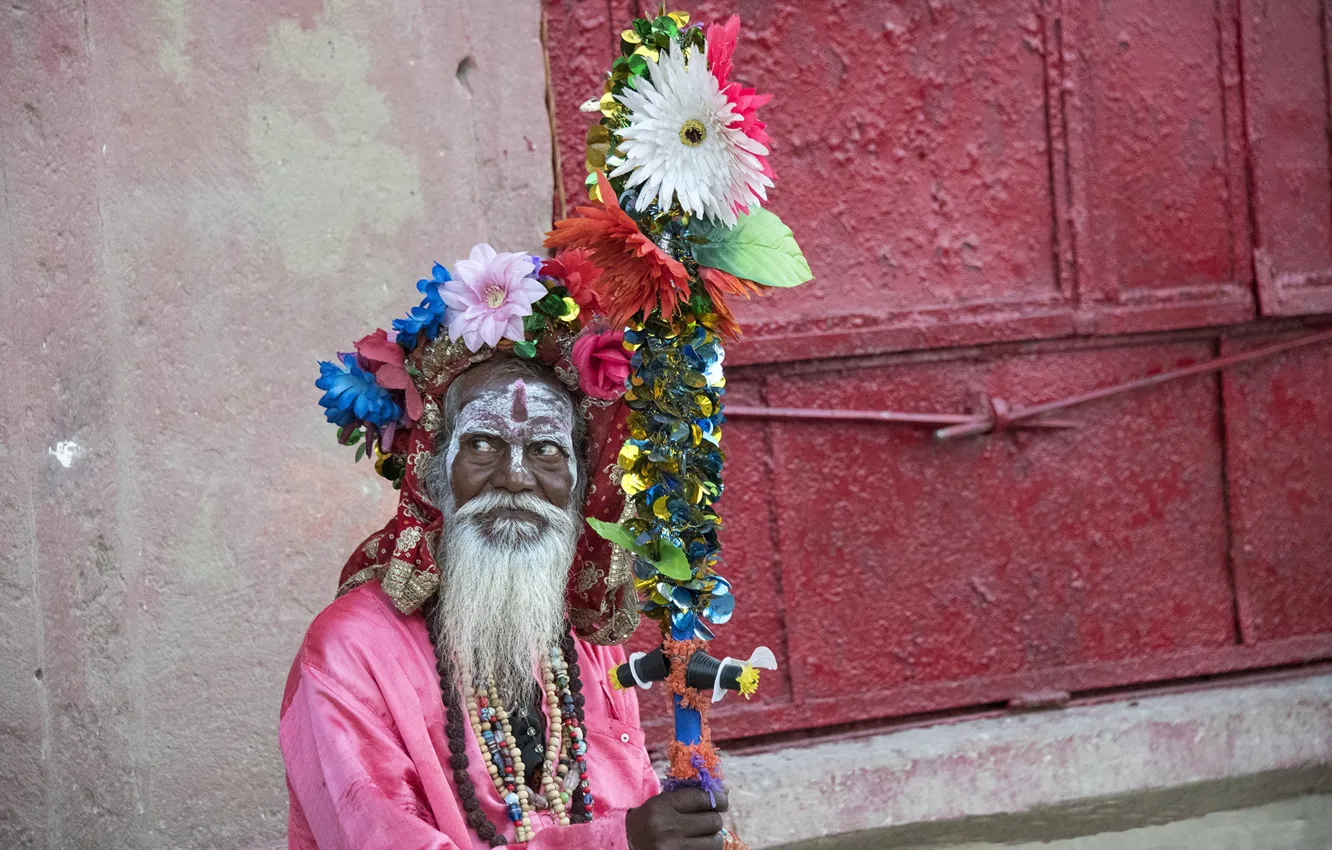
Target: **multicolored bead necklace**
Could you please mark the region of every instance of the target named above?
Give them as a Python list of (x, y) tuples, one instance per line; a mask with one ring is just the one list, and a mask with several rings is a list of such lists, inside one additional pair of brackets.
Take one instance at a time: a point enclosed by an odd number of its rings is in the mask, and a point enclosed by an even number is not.
[[(568, 632), (541, 662), (542, 682), (550, 729), (541, 770), (542, 797), (538, 803), (527, 787), (521, 754), (507, 712), (492, 681), (482, 688), (463, 676), (462, 689), (472, 730), (487, 757), (487, 770), (514, 826), (516, 841), (527, 842), (534, 836), (530, 815), (534, 808), (550, 808), (560, 826), (590, 821), (595, 803), (588, 780), (583, 704), (576, 649), (572, 636)], [(449, 761), (469, 826), (492, 847), (508, 843), (482, 811), (467, 770), (468, 760), (452, 665), (442, 660), (438, 666), (446, 714), (446, 732), (450, 753)], [(432, 610), (426, 616), (433, 645), (438, 643)]]
[(590, 819), (594, 803), (588, 783), (586, 759), (587, 745), (575, 708), (570, 676), (562, 649), (556, 645), (541, 662), (544, 695), (550, 726), (540, 778), (544, 801), (535, 805), (525, 781), (521, 750), (513, 733), (509, 715), (492, 680), (483, 688), (464, 678), (463, 692), (473, 696), (467, 708), (473, 732), (489, 753), (487, 768), (497, 791), (506, 804), (508, 816), (515, 826), (515, 836), (519, 842), (529, 841), (533, 835), (530, 819), (532, 809), (549, 807), (560, 825), (571, 824), (572, 795), (578, 794), (581, 812)]

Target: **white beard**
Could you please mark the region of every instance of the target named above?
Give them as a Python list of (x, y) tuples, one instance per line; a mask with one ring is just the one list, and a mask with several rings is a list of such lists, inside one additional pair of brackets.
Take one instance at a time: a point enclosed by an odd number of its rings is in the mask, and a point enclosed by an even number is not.
[[(448, 653), (479, 686), (493, 678), (504, 699), (512, 705), (525, 705), (534, 700), (540, 688), (533, 671), (540, 658), (563, 636), (567, 579), (575, 553), (580, 528), (578, 507), (573, 500), (565, 511), (531, 494), (492, 492), (477, 496), (457, 510), (445, 503), (443, 532), (440, 538), (442, 577), (435, 617), (440, 637), (437, 653)], [(530, 511), (542, 518), (537, 522), (511, 518), (490, 519), (483, 515), (506, 507)]]

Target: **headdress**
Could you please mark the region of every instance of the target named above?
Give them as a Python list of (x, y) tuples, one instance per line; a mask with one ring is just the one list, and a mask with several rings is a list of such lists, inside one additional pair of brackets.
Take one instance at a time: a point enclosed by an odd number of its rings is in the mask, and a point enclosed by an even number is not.
[[(404, 317), (354, 343), (354, 351), (338, 354), (336, 361), (321, 363), (317, 387), (325, 391), (320, 401), (342, 444), (355, 447), (355, 459), (371, 458), (377, 471), (399, 490), (398, 510), (390, 522), (359, 545), (342, 570), (338, 593), (376, 579), (401, 611), (409, 613), (420, 607), (438, 589), (440, 574), (432, 552), (443, 518), (424, 487), (423, 474), (443, 421), (441, 403), (450, 384), (466, 370), (497, 355), (527, 359), (549, 366), (570, 392), (587, 429), (584, 463), (589, 475), (584, 516), (614, 521), (620, 517), (625, 499), (611, 477), (624, 425), (623, 390), (629, 363), (622, 332), (610, 331), (595, 316), (594, 270), (576, 250), (545, 260), (526, 253), (499, 253), (483, 243), (455, 265), (455, 274), (436, 262), (430, 277), (416, 283), (423, 300)], [(598, 643), (622, 643), (639, 623), (628, 559), (595, 534), (585, 533), (579, 542), (567, 592), (570, 622), (581, 636)]]

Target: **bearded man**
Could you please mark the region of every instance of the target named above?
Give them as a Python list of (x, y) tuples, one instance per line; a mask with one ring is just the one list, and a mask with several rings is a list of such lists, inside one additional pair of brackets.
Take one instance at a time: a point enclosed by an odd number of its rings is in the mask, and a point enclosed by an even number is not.
[[(720, 847), (725, 796), (692, 788), (662, 793), (644, 746), (635, 691), (610, 689), (606, 672), (626, 660), (622, 648), (584, 642), (569, 631), (566, 589), (583, 525), (581, 511), (588, 484), (582, 417), (573, 397), (550, 368), (498, 353), (452, 378), (439, 408), (441, 425), (430, 437), (431, 453), (406, 476), (398, 520), (365, 544), (343, 594), (314, 620), (295, 659), (284, 696), (279, 734), (290, 794), (289, 846), (295, 849), (482, 848), (523, 841), (540, 850), (591, 848), (646, 850), (709, 850)], [(420, 580), (422, 561), (432, 559), (438, 570), (438, 589)], [(427, 510), (439, 511), (433, 526)]]

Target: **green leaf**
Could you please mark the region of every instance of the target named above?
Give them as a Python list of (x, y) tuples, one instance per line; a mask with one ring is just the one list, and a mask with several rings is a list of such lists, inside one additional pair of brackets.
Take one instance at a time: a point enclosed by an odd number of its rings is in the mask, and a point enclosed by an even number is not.
[(686, 556), (682, 549), (664, 541), (660, 541), (661, 558), (653, 558), (648, 552), (647, 548), (635, 544), (634, 535), (622, 526), (590, 517), (585, 520), (597, 534), (615, 545), (649, 561), (660, 574), (677, 581), (688, 581), (693, 575)]
[(653, 562), (658, 572), (677, 581), (687, 581), (693, 576), (686, 556), (683, 549), (661, 540), (661, 559)]
[(359, 462), (365, 457), (366, 453), (366, 444), (359, 444), (355, 456), (355, 462)]
[(529, 359), (534, 357), (536, 353), (536, 347), (535, 343), (529, 340), (524, 340), (514, 344), (514, 352), (520, 357)]
[(560, 297), (556, 296), (553, 292), (548, 292), (548, 294), (536, 302), (535, 306), (540, 312), (553, 317), (557, 317), (563, 313), (565, 308)]
[(694, 257), (699, 265), (719, 269), (741, 278), (772, 287), (787, 288), (799, 285), (813, 278), (812, 272), (790, 229), (774, 213), (759, 209), (740, 217), (736, 225), (730, 228), (707, 219), (696, 219), (691, 228), (691, 235), (701, 240), (692, 246)]
[(641, 548), (634, 544), (634, 536), (626, 529), (618, 524), (606, 522), (597, 518), (589, 517), (585, 521), (598, 535), (625, 550), (638, 554)]

